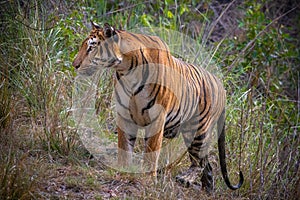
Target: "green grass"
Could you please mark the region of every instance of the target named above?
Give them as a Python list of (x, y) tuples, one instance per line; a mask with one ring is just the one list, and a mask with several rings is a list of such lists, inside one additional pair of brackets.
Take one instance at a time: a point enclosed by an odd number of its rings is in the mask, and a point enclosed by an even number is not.
[[(177, 2), (128, 1), (124, 2), (84, 1), (77, 4), (69, 1), (57, 1), (55, 5), (50, 2), (17, 2), (7, 1), (1, 5), (0, 68), (0, 199), (57, 199), (65, 197), (72, 199), (103, 199), (107, 198), (118, 199), (196, 199), (201, 197), (205, 199), (268, 199), (297, 199), (300, 194), (299, 168), (300, 132), (299, 75), (299, 27), (296, 23), (300, 16), (291, 8), (296, 7), (297, 1), (290, 2), (292, 6), (275, 1), (249, 2), (239, 3), (234, 0), (231, 4), (217, 6), (210, 1), (198, 4), (193, 1)], [(188, 34), (199, 44), (207, 49), (208, 54), (196, 62), (212, 61), (223, 73), (223, 80), (227, 93), (227, 147), (227, 160), (230, 180), (235, 183), (238, 179), (238, 170), (243, 171), (245, 178), (244, 186), (238, 191), (231, 192), (225, 185), (219, 169), (217, 150), (211, 152), (210, 159), (214, 170), (215, 192), (210, 196), (196, 187), (184, 188), (175, 182), (175, 175), (189, 166), (188, 159), (184, 157), (160, 173), (156, 183), (151, 180), (147, 180), (147, 176), (122, 173), (106, 167), (89, 153), (79, 139), (77, 127), (72, 114), (72, 95), (76, 73), (71, 64), (83, 39), (88, 35), (90, 19), (101, 23), (108, 22), (127, 30), (145, 27), (154, 30), (158, 28), (165, 28)], [(115, 142), (112, 96), (112, 71), (107, 71), (98, 84), (99, 92), (95, 102), (99, 122), (104, 135), (110, 135), (110, 140)], [(162, 31), (161, 35), (171, 47), (179, 42)], [(281, 5), (281, 10), (276, 9)]]

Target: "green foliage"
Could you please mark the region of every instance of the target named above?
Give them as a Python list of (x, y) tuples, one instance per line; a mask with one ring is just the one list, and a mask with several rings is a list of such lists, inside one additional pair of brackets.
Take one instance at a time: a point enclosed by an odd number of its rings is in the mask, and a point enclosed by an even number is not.
[[(229, 97), (228, 106), (228, 119), (230, 119), (228, 129), (228, 141), (230, 141), (230, 149), (241, 145), (241, 153), (242, 161), (236, 161), (242, 163), (247, 166), (248, 176), (246, 179), (245, 190), (256, 190), (262, 196), (268, 195), (273, 196), (279, 195), (274, 188), (274, 182), (281, 188), (286, 188), (286, 191), (294, 191), (293, 187), (296, 181), (295, 174), (287, 170), (288, 166), (295, 166), (295, 161), (299, 159), (299, 154), (295, 153), (293, 149), (299, 148), (299, 141), (295, 136), (295, 132), (299, 131), (299, 109), (292, 99), (296, 98), (292, 92), (297, 90), (297, 81), (300, 77), (294, 73), (297, 69), (297, 63), (299, 63), (299, 49), (296, 45), (297, 41), (288, 34), (284, 33), (283, 26), (279, 26), (275, 21), (268, 18), (262, 10), (263, 4), (246, 2), (246, 6), (249, 6), (244, 17), (239, 23), (239, 27), (245, 31), (245, 39), (241, 41), (230, 38), (224, 41), (221, 48), (228, 52), (238, 51), (238, 53), (225, 57), (222, 63), (224, 71), (230, 69), (226, 74), (225, 82)], [(286, 160), (281, 156), (290, 154), (295, 160)], [(240, 141), (234, 140), (234, 133), (240, 132)], [(292, 192), (287, 192), (285, 197), (288, 198)], [(274, 154), (278, 158), (274, 161)], [(224, 58), (223, 53), (219, 56)], [(260, 169), (260, 171), (255, 171), (255, 169)], [(266, 180), (266, 176), (271, 181)], [(282, 178), (286, 181), (281, 182)], [(289, 148), (285, 148), (288, 144)]]

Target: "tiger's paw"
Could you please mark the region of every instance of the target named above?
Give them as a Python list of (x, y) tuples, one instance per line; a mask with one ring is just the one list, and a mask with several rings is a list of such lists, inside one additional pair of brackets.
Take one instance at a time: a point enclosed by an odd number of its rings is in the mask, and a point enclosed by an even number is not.
[(201, 179), (202, 187), (208, 194), (211, 194), (214, 188), (214, 184), (213, 177), (211, 169), (212, 171), (212, 169), (209, 164), (209, 166), (208, 166), (204, 169), (203, 174)]
[(189, 187), (193, 185), (201, 185), (201, 181), (197, 181), (196, 179), (199, 178), (202, 173), (203, 169), (202, 169), (198, 167), (190, 167), (187, 171), (181, 174), (176, 176), (176, 181), (181, 183), (183, 186), (188, 187)]

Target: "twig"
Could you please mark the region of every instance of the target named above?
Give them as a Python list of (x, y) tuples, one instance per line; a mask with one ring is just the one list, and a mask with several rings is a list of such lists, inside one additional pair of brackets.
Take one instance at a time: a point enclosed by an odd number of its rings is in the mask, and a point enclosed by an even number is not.
[(29, 25), (25, 23), (24, 23), (21, 21), (17, 19), (13, 19), (16, 21), (26, 27), (35, 31), (41, 31), (39, 32), (46, 31), (53, 29), (55, 26), (54, 26), (47, 28), (38, 28), (32, 27)]
[(208, 32), (206, 40), (207, 38), (208, 40), (208, 38), (212, 33), (214, 29), (220, 20), (221, 23), (221, 19), (222, 17), (227, 11), (236, 0), (233, 0), (233, 1), (229, 3), (219, 16), (215, 22), (213, 23), (211, 28), (210, 29), (209, 34)]

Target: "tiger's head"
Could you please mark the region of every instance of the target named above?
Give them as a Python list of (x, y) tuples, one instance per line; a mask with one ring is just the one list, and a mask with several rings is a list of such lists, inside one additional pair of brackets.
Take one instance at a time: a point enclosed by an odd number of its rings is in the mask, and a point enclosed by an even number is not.
[(78, 53), (75, 59), (72, 64), (78, 71), (79, 73), (87, 75), (91, 75), (100, 68), (104, 68), (115, 67), (122, 62), (123, 57), (120, 51), (120, 39), (115, 29), (107, 23), (102, 27), (92, 22), (92, 29), (90, 33), (89, 37), (84, 40)]

